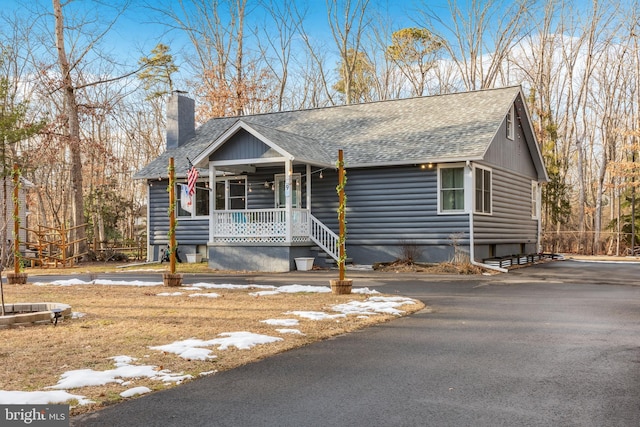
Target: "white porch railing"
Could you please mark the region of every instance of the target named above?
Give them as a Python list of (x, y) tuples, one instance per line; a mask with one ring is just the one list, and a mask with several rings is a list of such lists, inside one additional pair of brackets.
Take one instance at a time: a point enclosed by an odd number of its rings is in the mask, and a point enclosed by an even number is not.
[(336, 261), (339, 261), (339, 236), (337, 235), (311, 214), (309, 214), (310, 220), (310, 239), (315, 243)]
[[(263, 209), (259, 210), (251, 210), (215, 211), (213, 215), (214, 240), (218, 242), (241, 243), (266, 243), (287, 242), (286, 209)], [(312, 215), (305, 209), (292, 209), (291, 242), (303, 242), (311, 240), (334, 259), (338, 260), (338, 236)]]
[[(213, 220), (215, 241), (226, 242), (287, 242), (286, 209), (264, 209), (257, 210), (215, 211)], [(296, 242), (309, 240), (309, 212), (305, 209), (292, 209), (292, 218), (291, 241)]]

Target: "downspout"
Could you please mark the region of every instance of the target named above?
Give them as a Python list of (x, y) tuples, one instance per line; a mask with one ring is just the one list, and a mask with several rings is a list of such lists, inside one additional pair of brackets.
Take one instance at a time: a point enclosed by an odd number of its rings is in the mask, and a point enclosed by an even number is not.
[[(475, 261), (475, 253), (474, 246), (475, 248), (474, 233), (474, 207), (475, 206), (471, 205), (469, 211), (469, 251), (470, 261), (472, 265), (487, 269), (505, 273), (509, 272), (507, 269), (486, 264)], [(472, 174), (473, 168), (471, 162), (467, 161), (467, 167), (469, 167)], [(473, 185), (470, 190), (473, 192)], [(473, 183), (473, 175), (471, 181)]]
[[(543, 234), (542, 225), (542, 212), (541, 201), (542, 203), (541, 194), (542, 189), (541, 187), (541, 183), (537, 181), (536, 186), (537, 186), (536, 203), (537, 207), (536, 212), (537, 221), (538, 225), (537, 246), (537, 251), (539, 254), (543, 254), (542, 237), (542, 232)], [(619, 238), (619, 233), (618, 236)]]
[(474, 234), (473, 221), (474, 223), (473, 214), (473, 206), (469, 213), (470, 225), (469, 223), (470, 236), (469, 240), (470, 248), (469, 246), (470, 261), (472, 265), (487, 269), (488, 269), (504, 273), (508, 273), (507, 269), (475, 261), (474, 238)]

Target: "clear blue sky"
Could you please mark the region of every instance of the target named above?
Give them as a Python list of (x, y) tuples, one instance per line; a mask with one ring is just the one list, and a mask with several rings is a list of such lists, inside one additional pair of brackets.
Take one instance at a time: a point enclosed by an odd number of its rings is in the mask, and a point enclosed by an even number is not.
[[(119, 55), (138, 59), (142, 53), (148, 53), (159, 41), (171, 45), (172, 49), (178, 49), (189, 42), (177, 31), (172, 31), (167, 34), (167, 26), (160, 23), (161, 19), (167, 22), (168, 18), (148, 9), (145, 4), (158, 5), (162, 3), (154, 0), (131, 0), (129, 6), (106, 37), (107, 43), (103, 48), (108, 51), (114, 49)], [(302, 5), (306, 4), (308, 8), (306, 27), (311, 34), (320, 37), (331, 38), (327, 24), (326, 5), (325, 0), (295, 0)], [(76, 0), (64, 9), (70, 15), (69, 10), (76, 10), (89, 16), (98, 16), (106, 22), (115, 16), (115, 8), (123, 4), (124, 0), (112, 0), (104, 2), (102, 6), (94, 1), (82, 0)], [(407, 10), (412, 1), (382, 0), (371, 0), (371, 5), (386, 15), (394, 24), (406, 26), (411, 25), (410, 14)], [(0, 0), (1, 4), (0, 13), (11, 15), (16, 12), (27, 15), (32, 12), (47, 13), (52, 14), (52, 5), (51, 0)], [(429, 1), (432, 5), (440, 3), (446, 4), (446, 0)], [(163, 3), (174, 3), (177, 7), (177, 1), (164, 0)], [(257, 1), (249, 0), (249, 6)], [(284, 2), (292, 0), (281, 0)]]
[[(172, 4), (177, 7), (177, 0), (130, 0), (130, 5), (109, 32), (100, 48), (105, 53), (118, 57), (121, 61), (134, 66), (140, 57), (147, 54), (159, 42), (169, 45), (174, 56), (179, 61), (182, 52), (190, 46), (185, 36), (178, 31), (167, 32), (168, 27), (159, 21), (168, 22), (168, 18), (148, 9), (146, 5)], [(391, 24), (391, 31), (416, 24), (413, 19), (417, 15), (416, 11), (417, 5), (426, 3), (436, 14), (444, 16), (448, 15), (447, 0), (370, 0), (369, 8), (377, 11), (388, 18)], [(282, 2), (295, 1), (301, 6), (307, 5), (308, 11), (305, 27), (311, 36), (326, 39), (329, 45), (333, 44), (327, 22), (326, 0), (281, 0)], [(125, 3), (125, 0), (110, 0), (98, 2), (90, 0), (75, 0), (65, 9), (69, 20), (74, 9), (85, 15), (99, 17), (104, 23), (112, 20), (118, 7)], [(53, 28), (52, 15), (52, 0), (1, 0), (0, 14), (22, 13), (27, 14), (32, 12), (49, 14), (49, 28)], [(576, 4), (583, 6), (591, 4), (591, 0), (576, 0)], [(248, 8), (256, 4), (258, 0), (249, 0)], [(249, 17), (247, 25), (251, 25), (252, 18), (258, 18), (255, 14)], [(460, 0), (459, 4), (464, 4), (466, 0)]]

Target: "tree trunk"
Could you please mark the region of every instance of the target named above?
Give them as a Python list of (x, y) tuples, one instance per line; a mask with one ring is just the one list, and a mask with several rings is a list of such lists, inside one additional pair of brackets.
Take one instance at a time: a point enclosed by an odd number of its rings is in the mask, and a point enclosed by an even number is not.
[[(56, 45), (58, 53), (58, 61), (60, 68), (64, 92), (65, 111), (67, 118), (67, 132), (70, 160), (72, 215), (73, 226), (79, 226), (84, 224), (84, 208), (83, 185), (79, 116), (75, 90), (71, 76), (71, 69), (65, 49), (63, 12), (60, 0), (52, 0), (54, 9)], [(74, 236), (70, 237), (76, 242), (74, 246), (74, 255), (84, 255), (87, 251), (86, 235), (84, 227), (75, 228)]]
[(594, 216), (594, 230), (592, 246), (592, 254), (595, 255), (600, 253), (600, 238), (602, 222), (602, 201), (605, 189), (604, 188), (607, 166), (607, 150), (603, 148), (600, 168), (597, 184), (596, 202)]

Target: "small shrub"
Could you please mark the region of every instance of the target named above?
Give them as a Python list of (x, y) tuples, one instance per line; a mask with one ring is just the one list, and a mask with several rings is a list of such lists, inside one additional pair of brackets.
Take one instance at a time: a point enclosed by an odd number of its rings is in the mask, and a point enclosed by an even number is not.
[(403, 240), (400, 243), (400, 252), (398, 261), (403, 262), (408, 264), (412, 264), (416, 262), (421, 258), (422, 254), (422, 248), (416, 243), (411, 241)]
[(460, 241), (466, 234), (462, 232), (460, 233), (454, 233), (449, 236), (449, 238), (454, 249), (454, 254), (451, 263), (456, 265), (461, 264), (470, 264), (469, 254), (460, 247)]

